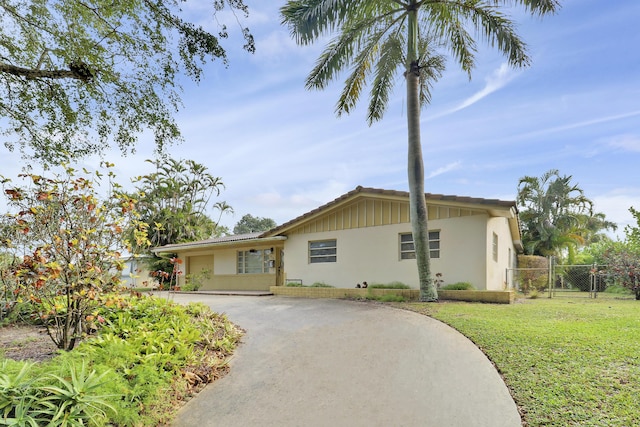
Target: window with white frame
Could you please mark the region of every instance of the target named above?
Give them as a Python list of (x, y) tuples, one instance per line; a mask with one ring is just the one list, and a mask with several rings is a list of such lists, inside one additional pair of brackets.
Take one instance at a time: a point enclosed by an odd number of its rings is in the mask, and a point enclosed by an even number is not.
[[(412, 233), (400, 233), (400, 259), (416, 259), (415, 248)], [(428, 231), (429, 254), (430, 258), (440, 258), (440, 230)]]
[(312, 241), (309, 242), (309, 263), (314, 263), (337, 262), (337, 240), (333, 239), (332, 240)]
[(269, 249), (261, 250), (252, 249), (247, 251), (238, 251), (237, 256), (237, 270), (238, 274), (257, 274), (269, 272), (269, 255), (270, 251)]
[(498, 235), (495, 233), (493, 233), (492, 246), (492, 252), (493, 260), (497, 262), (498, 260)]
[(414, 259), (416, 258), (414, 245), (412, 233), (400, 233), (400, 259)]

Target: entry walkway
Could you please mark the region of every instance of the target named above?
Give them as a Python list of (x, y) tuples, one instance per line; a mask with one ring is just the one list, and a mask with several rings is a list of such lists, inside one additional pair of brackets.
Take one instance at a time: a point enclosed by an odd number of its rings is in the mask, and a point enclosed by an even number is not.
[(248, 330), (231, 363), (231, 372), (205, 389), (180, 410), (174, 427), (243, 426), (331, 426), (519, 427), (521, 423), (516, 406), (502, 380), (491, 363), (473, 343), (453, 329), (433, 319), (414, 313), (378, 305), (338, 300), (311, 300), (268, 296), (264, 297), (196, 295), (174, 294), (176, 302), (199, 300), (216, 311), (226, 313), (230, 320)]

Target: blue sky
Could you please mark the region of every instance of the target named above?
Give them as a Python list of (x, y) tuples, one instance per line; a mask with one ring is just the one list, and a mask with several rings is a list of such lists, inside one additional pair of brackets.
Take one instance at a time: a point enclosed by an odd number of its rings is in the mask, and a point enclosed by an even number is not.
[[(526, 175), (539, 176), (553, 167), (570, 176), (596, 204), (596, 209), (623, 227), (632, 220), (628, 207), (640, 208), (640, 34), (640, 1), (567, 0), (558, 14), (541, 19), (529, 17), (521, 10), (513, 11), (520, 33), (528, 44), (532, 66), (516, 70), (507, 67), (503, 56), (481, 43), (471, 82), (450, 58), (445, 75), (435, 84), (431, 105), (422, 112), (422, 138), (426, 172), (425, 188), (427, 192), (515, 200), (518, 179)], [(257, 51), (253, 56), (242, 51), (233, 16), (222, 14), (217, 19), (228, 24), (232, 34), (225, 44), (231, 60), (227, 69), (219, 61), (208, 64), (200, 85), (184, 81), (183, 107), (177, 119), (186, 141), (169, 149), (174, 158), (193, 159), (207, 166), (211, 173), (222, 178), (227, 187), (220, 197), (233, 207), (236, 214), (223, 217), (221, 223), (231, 227), (246, 213), (285, 222), (361, 185), (387, 189), (406, 190), (406, 125), (404, 83), (398, 80), (384, 120), (369, 127), (366, 122), (366, 97), (353, 114), (337, 118), (333, 112), (344, 79), (338, 80), (325, 91), (305, 91), (303, 81), (324, 46), (298, 47), (280, 24), (278, 10), (284, 1), (247, 0), (251, 15), (245, 22), (255, 36)], [(107, 157), (116, 164), (120, 182), (151, 170), (143, 160), (152, 157), (151, 137), (143, 134), (136, 154), (122, 158), (116, 150)], [(213, 31), (210, 2), (188, 2), (189, 13)], [(16, 154), (8, 154), (1, 172), (8, 177), (17, 175), (21, 161)]]

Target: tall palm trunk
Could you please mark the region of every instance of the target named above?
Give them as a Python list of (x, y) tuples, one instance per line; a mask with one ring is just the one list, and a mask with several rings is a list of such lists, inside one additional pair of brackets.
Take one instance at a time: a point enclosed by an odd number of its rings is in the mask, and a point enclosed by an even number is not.
[(431, 277), (427, 221), (428, 219), (424, 188), (424, 168), (421, 143), (420, 130), (420, 72), (417, 51), (417, 10), (409, 11), (408, 22), (408, 36), (407, 69), (405, 76), (407, 88), (408, 155), (408, 179), (410, 198), (410, 212), (413, 238), (417, 264), (420, 287), (420, 301), (438, 301), (437, 291)]

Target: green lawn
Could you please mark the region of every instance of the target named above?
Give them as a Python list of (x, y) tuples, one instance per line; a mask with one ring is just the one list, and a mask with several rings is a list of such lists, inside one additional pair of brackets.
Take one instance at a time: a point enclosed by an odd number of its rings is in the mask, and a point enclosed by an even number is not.
[(522, 412), (527, 426), (640, 426), (640, 301), (606, 298), (591, 299), (585, 298), (540, 298), (507, 305), (450, 302), (437, 304), (407, 303), (398, 306), (426, 314), (449, 324), (475, 342), (497, 366)]

